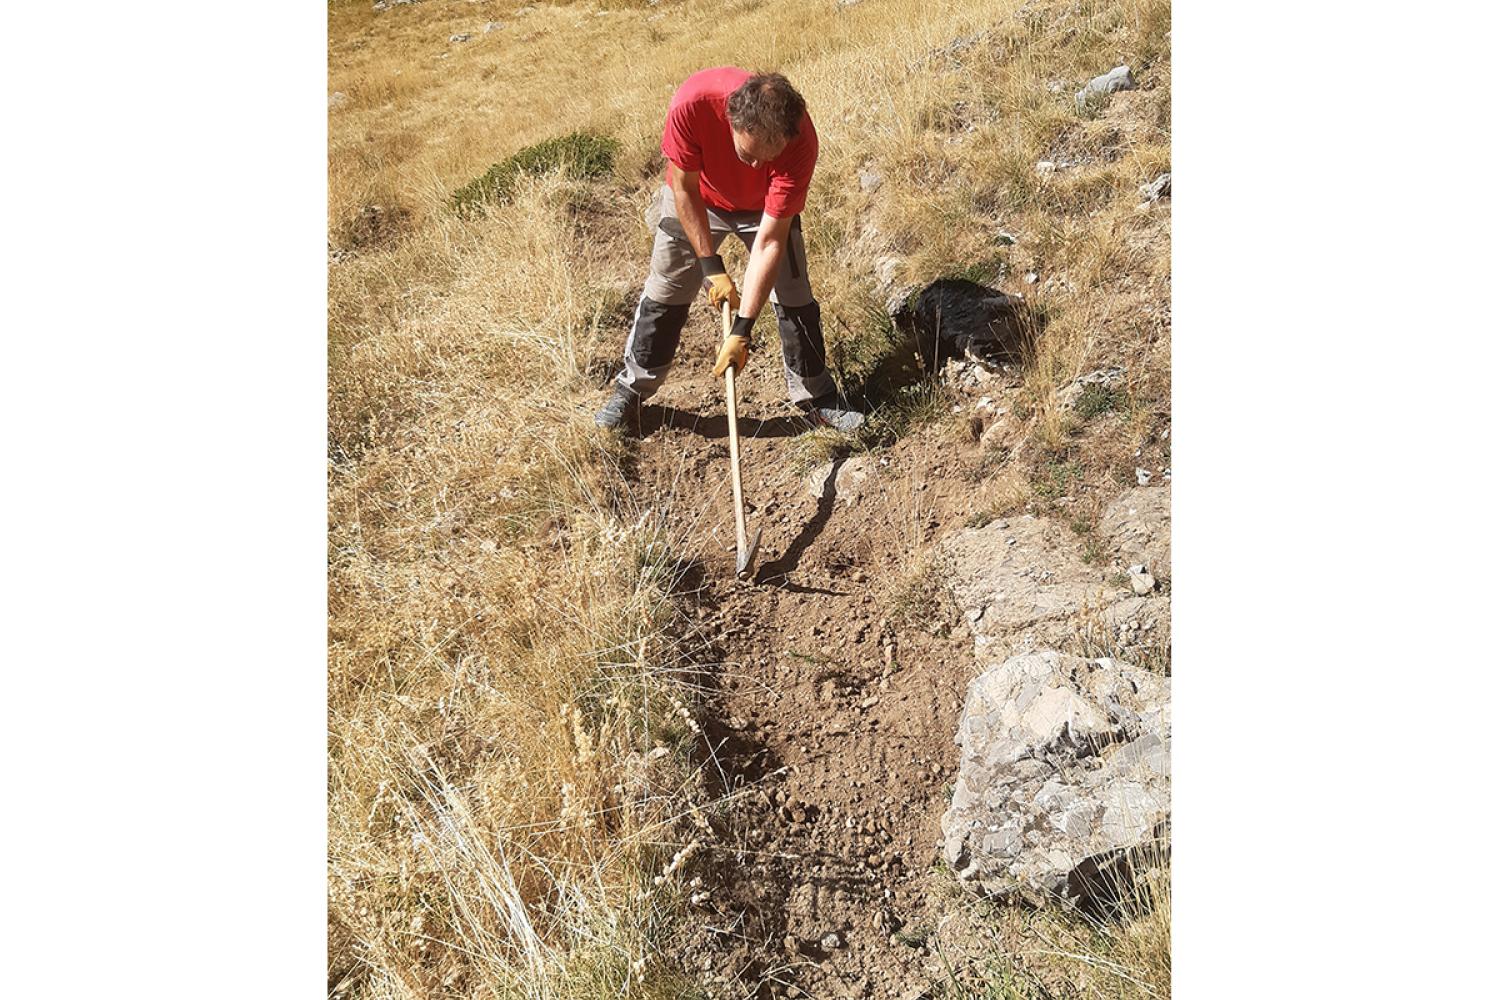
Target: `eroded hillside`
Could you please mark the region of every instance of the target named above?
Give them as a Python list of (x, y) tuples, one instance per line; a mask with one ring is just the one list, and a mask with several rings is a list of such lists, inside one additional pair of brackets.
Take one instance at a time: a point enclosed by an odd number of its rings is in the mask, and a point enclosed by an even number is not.
[[(1164, 3), (707, 3), (519, 5), (431, 1), (330, 5), (330, 851), (329, 992), (341, 996), (1161, 996), (1168, 990), (1166, 897), (1123, 923), (979, 902), (943, 860), (941, 821), (959, 773), (954, 737), (981, 636), (1000, 654), (1044, 646), (1170, 672), (1170, 562), (1129, 498), (1165, 496), (1170, 478), (1170, 188), (1152, 187), (1170, 168), (1169, 6)], [(743, 379), (746, 491), (765, 539), (757, 584), (735, 585), (722, 397), (708, 370), (718, 330), (706, 309), (694, 312), (676, 367), (638, 441), (602, 437), (589, 419), (614, 368), (645, 269), (661, 114), (676, 82), (697, 68), (726, 63), (779, 68), (805, 93), (823, 144), (805, 220), (810, 272), (823, 307), (832, 370), (873, 419), (855, 442), (801, 430), (790, 418), (773, 352), (758, 352)], [(892, 314), (936, 278), (960, 278), (1022, 296), (1039, 319), (1036, 348), (1011, 366), (956, 363), (926, 375)], [(1063, 610), (986, 634), (945, 546), (966, 531), (1018, 553), (1016, 576), (1049, 600), (1075, 586)], [(581, 130), (619, 143), (605, 174), (523, 173), (509, 198), (473, 215), (453, 210), (452, 193), (520, 150)], [(1129, 65), (1137, 88), (1079, 104), (1075, 92), (1116, 65)], [(1143, 594), (1128, 569), (1146, 559), (1153, 583)]]

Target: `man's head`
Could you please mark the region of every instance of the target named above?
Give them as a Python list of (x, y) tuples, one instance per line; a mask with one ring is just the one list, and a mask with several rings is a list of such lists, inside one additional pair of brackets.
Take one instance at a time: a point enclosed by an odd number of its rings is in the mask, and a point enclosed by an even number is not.
[(759, 167), (779, 157), (789, 142), (797, 136), (800, 122), (805, 112), (805, 101), (782, 74), (754, 74), (730, 95), (727, 105), (727, 112), (736, 152), (741, 160), (753, 167)]

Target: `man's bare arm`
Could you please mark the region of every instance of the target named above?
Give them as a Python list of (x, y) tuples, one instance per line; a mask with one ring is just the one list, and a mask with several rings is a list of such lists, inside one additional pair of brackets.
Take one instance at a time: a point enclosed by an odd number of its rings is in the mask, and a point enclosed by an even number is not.
[(684, 172), (673, 164), (670, 169), (670, 184), (673, 194), (677, 216), (697, 257), (707, 257), (714, 254), (710, 232), (706, 206), (701, 193), (699, 181), (700, 172)]
[(721, 349), (715, 367), (715, 376), (721, 375), (731, 363), (738, 372), (747, 361), (751, 332), (755, 320), (773, 289), (783, 253), (787, 246), (792, 220), (779, 218), (763, 213), (756, 239), (752, 245), (745, 278), (745, 292), (741, 298), (731, 332)]
[(775, 283), (782, 257), (788, 244), (792, 220), (763, 214), (747, 265), (743, 292), (739, 310), (741, 316), (756, 317), (764, 306)]

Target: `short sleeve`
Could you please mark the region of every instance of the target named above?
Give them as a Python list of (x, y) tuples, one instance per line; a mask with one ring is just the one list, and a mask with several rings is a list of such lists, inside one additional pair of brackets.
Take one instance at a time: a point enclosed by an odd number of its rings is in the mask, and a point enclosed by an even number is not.
[(674, 101), (669, 110), (661, 144), (661, 149), (666, 158), (682, 170), (688, 172), (700, 172), (703, 167), (702, 146), (695, 138), (690, 103)]
[(818, 153), (818, 140), (809, 120), (804, 118), (802, 134), (785, 153), (770, 165), (769, 184), (765, 201), (765, 213), (777, 218), (789, 218), (801, 212), (805, 205)]

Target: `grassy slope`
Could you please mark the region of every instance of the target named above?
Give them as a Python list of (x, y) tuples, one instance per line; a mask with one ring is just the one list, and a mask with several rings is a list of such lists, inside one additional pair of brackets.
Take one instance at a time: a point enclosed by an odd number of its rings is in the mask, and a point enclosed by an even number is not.
[[(377, 13), (360, 0), (329, 5), (330, 86), (348, 99), (330, 112), (330, 985), (365, 996), (491, 995), (598, 996), (631, 982), (637, 995), (679, 995), (683, 987), (653, 961), (652, 938), (673, 919), (677, 886), (653, 877), (692, 836), (680, 668), (673, 609), (664, 596), (671, 545), (649, 513), (612, 505), (616, 457), (600, 450), (586, 417), (597, 396), (588, 366), (617, 352), (649, 237), (639, 220), (654, 187), (660, 114), (676, 82), (702, 65), (750, 62), (785, 70), (807, 97), (824, 142), (808, 218), (809, 250), (839, 374), (852, 379), (888, 348), (875, 275), (880, 257), (898, 257), (897, 283), (912, 284), (977, 266), (1062, 278), (1043, 297), (1052, 324), (1026, 384), (1027, 461), (976, 487), (1003, 495), (1062, 474), (1084, 500), (1129, 473), (1135, 449), (1168, 419), (1167, 221), (1135, 210), (1135, 188), (1169, 166), (1169, 4), (1152, 0), (1087, 3), (926, 3), (868, 0), (851, 7), (793, 2), (517, 5), (434, 0)], [(521, 147), (579, 127), (606, 131), (624, 144), (614, 178), (600, 185), (543, 177), (483, 221), (458, 220), (445, 207), (450, 192)], [(1128, 388), (1120, 409), (1087, 427), (1055, 404), (1056, 386), (1104, 362), (1128, 366)], [(1086, 78), (1128, 60), (1145, 88), (1095, 120), (1078, 117), (1070, 96)], [(1045, 180), (1033, 168), (1041, 158), (1086, 161)], [(872, 195), (854, 180), (862, 168), (884, 178)], [(1006, 248), (994, 236), (1001, 226), (1019, 239)]]

